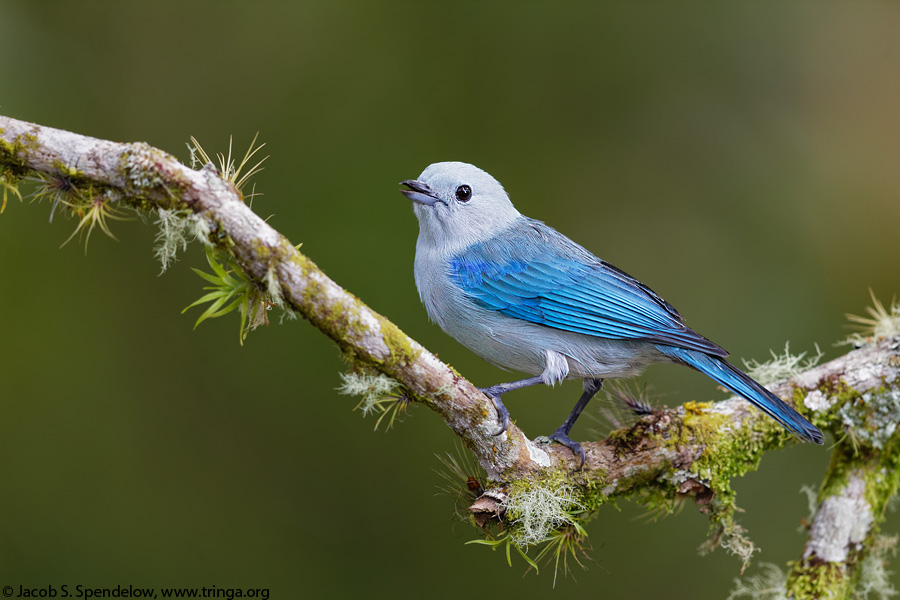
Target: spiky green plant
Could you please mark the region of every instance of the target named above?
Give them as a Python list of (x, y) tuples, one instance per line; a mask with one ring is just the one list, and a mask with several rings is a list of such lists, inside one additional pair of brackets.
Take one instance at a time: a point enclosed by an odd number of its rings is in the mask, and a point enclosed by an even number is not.
[(573, 560), (576, 564), (586, 571), (587, 567), (581, 560), (592, 560), (587, 552), (590, 546), (587, 542), (587, 532), (574, 518), (570, 524), (564, 526), (549, 535), (545, 544), (535, 557), (535, 563), (545, 559), (545, 565), (553, 561), (554, 569), (553, 587), (555, 587), (561, 564), (563, 576), (570, 576), (574, 565), (570, 569), (569, 560)]
[(432, 469), (445, 481), (438, 489), (443, 493), (453, 498), (455, 502), (454, 514), (461, 520), (468, 520), (471, 516), (467, 509), (476, 499), (484, 493), (484, 485), (487, 480), (485, 471), (474, 459), (472, 455), (457, 442), (455, 452), (445, 452), (444, 455), (436, 454), (436, 458), (442, 464), (442, 468)]
[(83, 195), (65, 197), (62, 201), (73, 214), (81, 218), (74, 231), (60, 246), (64, 246), (76, 236), (85, 236), (85, 255), (87, 251), (88, 245), (92, 232), (98, 226), (102, 232), (112, 239), (118, 241), (114, 234), (110, 231), (108, 220), (124, 221), (129, 219), (121, 211), (114, 207), (109, 197), (103, 193), (95, 194), (93, 188), (89, 187)]
[(192, 269), (197, 275), (212, 284), (203, 288), (209, 292), (185, 308), (182, 313), (198, 305), (209, 303), (205, 311), (200, 315), (195, 323), (194, 328), (207, 319), (219, 317), (239, 309), (240, 319), (239, 340), (241, 345), (251, 329), (267, 321), (265, 313), (268, 305), (264, 295), (246, 276), (231, 256), (220, 250), (207, 247), (206, 254), (208, 262), (213, 271), (212, 275), (197, 268)]
[(65, 169), (52, 173), (45, 173), (37, 172), (26, 179), (37, 184), (34, 190), (29, 196), (32, 201), (41, 201), (45, 199), (49, 200), (51, 205), (49, 221), (52, 222), (55, 213), (60, 204), (72, 208), (71, 207), (85, 202), (77, 184), (76, 178)]
[(527, 555), (527, 554), (511, 537), (509, 529), (503, 531), (497, 536), (492, 536), (487, 539), (482, 539), (470, 540), (465, 544), (476, 544), (488, 546), (495, 551), (501, 548), (505, 551), (507, 562), (510, 567), (512, 566), (512, 549), (514, 548), (519, 555), (527, 562), (530, 567), (534, 569), (536, 573), (539, 573), (539, 568), (537, 563)]
[(0, 174), (0, 187), (2, 187), (3, 191), (2, 203), (0, 203), (0, 214), (2, 214), (6, 207), (8, 200), (8, 194), (11, 192), (14, 196), (18, 197), (20, 201), (22, 201), (22, 197), (17, 185), (8, 181), (6, 177)]
[[(245, 196), (243, 189), (244, 185), (255, 175), (264, 169), (261, 165), (269, 158), (265, 156), (244, 173), (244, 169), (252, 157), (265, 146), (265, 143), (255, 146), (259, 134), (257, 132), (243, 158), (238, 165), (232, 157), (232, 136), (229, 137), (229, 146), (227, 156), (217, 152), (220, 176), (233, 185), (243, 199), (251, 199), (258, 194), (254, 192)], [(213, 161), (195, 138), (191, 136), (192, 145), (188, 145), (191, 155), (192, 168), (197, 168)]]
[(890, 309), (886, 308), (874, 294), (874, 292), (870, 287), (869, 292), (873, 305), (865, 309), (869, 317), (860, 316), (852, 314), (845, 314), (846, 318), (851, 322), (851, 327), (854, 327), (860, 331), (851, 335), (845, 342), (860, 345), (867, 343), (872, 338), (876, 339), (893, 335), (900, 332), (900, 303), (897, 302), (896, 297), (892, 298)]

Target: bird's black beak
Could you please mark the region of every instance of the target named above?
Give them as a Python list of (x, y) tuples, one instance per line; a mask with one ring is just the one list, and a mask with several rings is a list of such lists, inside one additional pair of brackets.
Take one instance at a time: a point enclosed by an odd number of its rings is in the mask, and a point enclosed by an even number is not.
[(400, 190), (406, 197), (418, 203), (431, 206), (438, 202), (439, 198), (432, 188), (427, 184), (423, 182), (415, 180), (406, 180), (399, 183), (411, 189), (405, 190)]

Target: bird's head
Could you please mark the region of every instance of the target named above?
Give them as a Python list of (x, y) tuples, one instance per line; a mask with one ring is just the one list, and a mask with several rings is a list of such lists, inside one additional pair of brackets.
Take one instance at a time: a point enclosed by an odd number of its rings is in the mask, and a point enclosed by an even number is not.
[(400, 183), (408, 188), (400, 191), (413, 202), (414, 210), (420, 224), (420, 236), (453, 249), (462, 248), (489, 238), (508, 226), (520, 215), (510, 201), (507, 194), (499, 182), (486, 172), (470, 164), (459, 162), (442, 162), (429, 165), (416, 180), (405, 180)]

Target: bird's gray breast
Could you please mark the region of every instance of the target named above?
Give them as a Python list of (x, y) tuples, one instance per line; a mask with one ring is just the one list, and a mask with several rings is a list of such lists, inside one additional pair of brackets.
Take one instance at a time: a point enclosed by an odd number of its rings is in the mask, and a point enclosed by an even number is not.
[(430, 318), (439, 325), (444, 332), (487, 361), (504, 368), (534, 374), (543, 373), (545, 360), (539, 339), (528, 340), (530, 324), (504, 316), (479, 306), (452, 281), (449, 267), (450, 253), (438, 251), (420, 243), (417, 247), (415, 262), (415, 279), (421, 300)]

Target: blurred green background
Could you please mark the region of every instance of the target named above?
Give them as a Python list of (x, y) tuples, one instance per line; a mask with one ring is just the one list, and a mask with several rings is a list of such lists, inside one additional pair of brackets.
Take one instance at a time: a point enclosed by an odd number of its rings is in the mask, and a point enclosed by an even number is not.
[[(766, 359), (771, 348), (810, 352), (817, 342), (831, 359), (846, 350), (831, 344), (846, 335), (844, 312), (863, 313), (870, 286), (885, 302), (900, 289), (897, 273), (900, 172), (900, 6), (883, 2), (577, 4), (376, 2), (145, 3), (3, 1), (0, 5), (0, 114), (116, 141), (145, 141), (187, 160), (186, 140), (194, 134), (210, 152), (226, 150), (230, 133), (242, 152), (258, 130), (270, 157), (257, 181), (255, 208), (340, 283), (481, 386), (512, 378), (469, 353), (428, 321), (411, 277), (417, 223), (397, 183), (444, 159), (472, 162), (499, 178), (522, 213), (543, 220), (644, 281), (680, 309), (691, 326), (729, 349), (735, 359)], [(187, 268), (205, 263), (196, 244), (162, 277), (152, 254), (154, 227), (139, 220), (113, 224), (118, 243), (95, 233), (88, 254), (75, 241), (59, 249), (77, 223), (59, 216), (48, 226), (48, 206), (11, 203), (0, 219), (0, 515), (0, 585), (205, 585), (271, 588), (271, 598), (427, 595), (434, 598), (511, 593), (523, 599), (551, 594), (552, 573), (523, 575), (525, 564), (465, 543), (478, 532), (452, 518), (453, 499), (437, 494), (436, 454), (454, 450), (453, 434), (423, 408), (386, 434), (352, 410), (357, 400), (335, 393), (343, 365), (335, 346), (303, 320), (258, 329), (239, 347), (236, 316), (191, 328), (200, 311), (179, 312), (201, 294), (202, 281)], [(728, 594), (741, 563), (721, 551), (701, 559), (694, 549), (706, 539), (707, 522), (694, 506), (652, 523), (641, 507), (624, 502), (604, 509), (588, 528), (596, 565), (557, 584), (556, 594), (616, 597), (720, 598)], [(827, 448), (798, 446), (765, 457), (760, 469), (737, 482), (743, 524), (762, 549), (754, 561), (782, 564), (802, 553), (806, 501), (801, 485), (818, 486), (829, 457)], [(514, 419), (532, 436), (549, 433), (565, 418), (579, 391), (574, 381), (560, 388), (523, 390), (506, 400)], [(723, 397), (712, 382), (687, 369), (659, 366), (645, 375), (669, 404)], [(592, 436), (587, 418), (572, 437)]]

